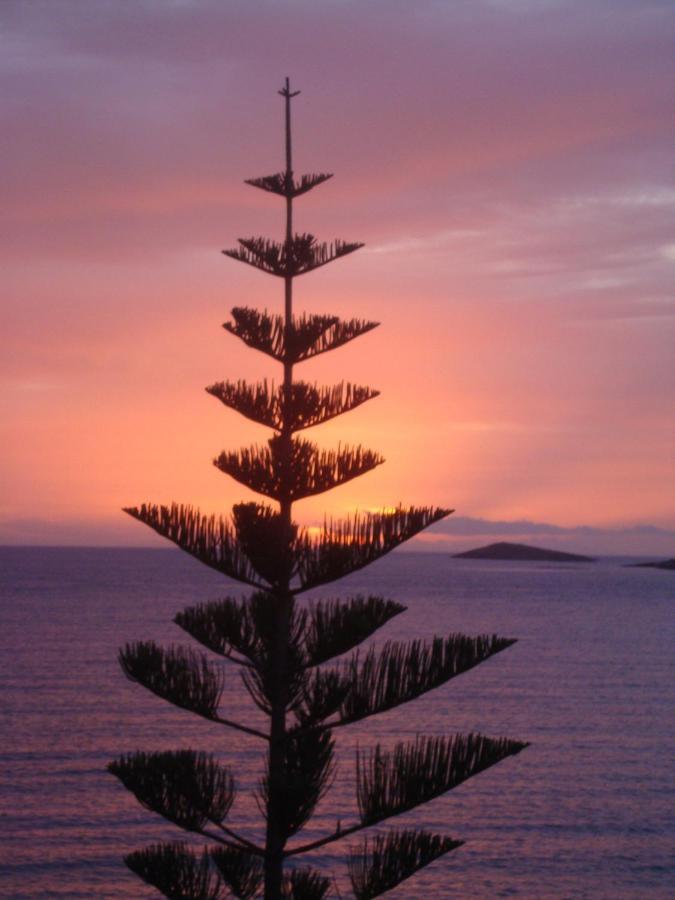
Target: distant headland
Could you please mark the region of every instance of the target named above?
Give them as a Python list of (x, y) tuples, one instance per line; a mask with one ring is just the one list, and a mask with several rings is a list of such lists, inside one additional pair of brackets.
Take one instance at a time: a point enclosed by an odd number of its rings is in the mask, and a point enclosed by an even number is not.
[(458, 554), (454, 554), (454, 558), (529, 561), (582, 562), (595, 562), (592, 557), (515, 543), (505, 542), (498, 542)]
[(675, 558), (653, 562), (635, 563), (630, 565), (630, 567), (643, 567), (667, 570), (675, 570)]

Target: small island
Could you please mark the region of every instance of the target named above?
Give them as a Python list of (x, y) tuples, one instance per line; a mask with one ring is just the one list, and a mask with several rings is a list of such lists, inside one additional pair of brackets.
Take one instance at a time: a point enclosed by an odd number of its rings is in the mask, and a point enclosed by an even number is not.
[(526, 561), (577, 562), (595, 562), (593, 558), (586, 556), (521, 544), (505, 542), (499, 542), (454, 555), (455, 558), (495, 560)]
[(653, 568), (665, 570), (675, 570), (675, 558), (660, 561), (639, 563), (630, 564), (629, 567), (640, 567)]

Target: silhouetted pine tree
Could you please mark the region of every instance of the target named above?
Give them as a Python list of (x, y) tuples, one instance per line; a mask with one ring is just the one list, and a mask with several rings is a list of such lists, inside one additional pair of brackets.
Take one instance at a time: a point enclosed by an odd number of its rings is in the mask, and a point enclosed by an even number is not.
[[(230, 521), (205, 515), (190, 507), (145, 505), (125, 510), (210, 567), (255, 589), (249, 597), (201, 604), (177, 614), (175, 622), (210, 651), (240, 668), (246, 691), (270, 722), (265, 732), (223, 716), (219, 708), (224, 678), (220, 668), (200, 652), (176, 646), (162, 648), (153, 642), (128, 643), (119, 654), (125, 675), (175, 705), (265, 742), (269, 748), (257, 799), (267, 821), (264, 846), (236, 831), (227, 818), (235, 795), (234, 777), (212, 755), (191, 750), (124, 755), (108, 767), (147, 808), (211, 842), (200, 856), (182, 842), (152, 846), (125, 857), (130, 869), (169, 898), (202, 899), (225, 897), (309, 900), (328, 896), (330, 877), (309, 867), (285, 867), (286, 861), (374, 826), (429, 801), (526, 746), (522, 742), (473, 734), (425, 738), (358, 753), (356, 771), (357, 820), (315, 841), (288, 843), (306, 824), (329, 785), (333, 769), (334, 730), (414, 700), (514, 643), (510, 638), (453, 634), (428, 641), (391, 642), (361, 654), (357, 651), (328, 667), (323, 664), (345, 655), (406, 608), (397, 602), (374, 596), (296, 604), (298, 595), (366, 566), (451, 512), (447, 509), (414, 507), (326, 522), (319, 535), (293, 523), (293, 502), (328, 490), (373, 469), (384, 460), (361, 446), (325, 451), (296, 434), (355, 408), (378, 394), (375, 390), (346, 383), (326, 387), (294, 380), (294, 365), (336, 348), (376, 327), (376, 322), (325, 315), (293, 315), (293, 279), (357, 250), (362, 244), (342, 241), (319, 243), (312, 234), (293, 232), (293, 200), (331, 177), (326, 172), (295, 177), (292, 164), (290, 112), (292, 93), (287, 80), (280, 93), (285, 99), (286, 168), (282, 172), (246, 182), (286, 199), (286, 233), (283, 243), (259, 237), (239, 240), (239, 247), (224, 254), (284, 280), (285, 314), (235, 307), (226, 330), (283, 365), (283, 383), (220, 382), (206, 389), (226, 405), (275, 432), (266, 445), (221, 453), (214, 465), (241, 483), (275, 502), (236, 504)], [(361, 900), (383, 894), (437, 858), (461, 845), (461, 841), (415, 829), (381, 831), (350, 848), (349, 869), (354, 895)]]

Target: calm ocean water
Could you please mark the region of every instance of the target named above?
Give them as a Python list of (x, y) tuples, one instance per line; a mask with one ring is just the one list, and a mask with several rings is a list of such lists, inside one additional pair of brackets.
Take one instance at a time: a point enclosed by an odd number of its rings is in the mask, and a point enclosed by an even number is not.
[[(353, 760), (355, 746), (408, 736), (474, 730), (532, 741), (532, 747), (398, 821), (437, 829), (468, 842), (389, 895), (398, 898), (663, 898), (675, 895), (675, 818), (673, 632), (675, 577), (667, 571), (622, 568), (615, 559), (588, 565), (521, 564), (454, 560), (444, 555), (397, 553), (321, 593), (345, 597), (364, 591), (403, 600), (410, 608), (378, 634), (385, 640), (461, 630), (466, 633), (494, 632), (520, 638), (515, 646), (418, 701), (337, 732), (339, 768), (335, 784), (305, 836), (316, 836), (354, 817)], [(160, 896), (126, 872), (122, 854), (153, 841), (180, 837), (179, 832), (142, 808), (105, 770), (106, 762), (123, 751), (187, 747), (212, 750), (234, 765), (240, 792), (230, 818), (253, 836), (260, 828), (252, 794), (261, 766), (257, 740), (229, 732), (176, 709), (125, 680), (116, 662), (117, 646), (132, 638), (190, 643), (170, 619), (184, 605), (242, 591), (175, 550), (0, 548), (0, 676), (2, 682), (0, 816), (0, 897), (133, 898)], [(256, 722), (231, 669), (225, 704), (229, 715)], [(337, 885), (346, 896), (342, 854), (336, 850), (314, 854), (314, 864), (336, 874)]]

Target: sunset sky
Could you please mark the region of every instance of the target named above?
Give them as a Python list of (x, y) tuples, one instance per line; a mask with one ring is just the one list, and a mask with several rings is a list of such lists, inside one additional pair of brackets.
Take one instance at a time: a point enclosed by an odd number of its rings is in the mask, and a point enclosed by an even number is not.
[(220, 512), (253, 495), (211, 466), (214, 455), (270, 436), (205, 393), (204, 386), (225, 379), (279, 378), (279, 366), (230, 337), (221, 327), (233, 305), (282, 310), (283, 283), (221, 256), (241, 235), (282, 236), (283, 202), (243, 184), (243, 179), (275, 172), (283, 166), (281, 85), (286, 74), (302, 93), (294, 102), (295, 171), (331, 171), (336, 177), (297, 202), (297, 228), (320, 237), (365, 241), (365, 249), (297, 281), (296, 308), (380, 320), (381, 327), (348, 346), (300, 366), (297, 377), (329, 383), (345, 379), (379, 388), (383, 396), (308, 435), (322, 446), (361, 442), (388, 459), (377, 471), (297, 507), (299, 521), (402, 502), (456, 507), (458, 516), (506, 522), (524, 520), (607, 530), (647, 524), (675, 530), (675, 104), (675, 7), (671, 0), (517, 0), (306, 2), (4, 0), (0, 6), (2, 93), (2, 303), (0, 326), (0, 543), (156, 544), (159, 539), (120, 512), (123, 505), (176, 500)]

